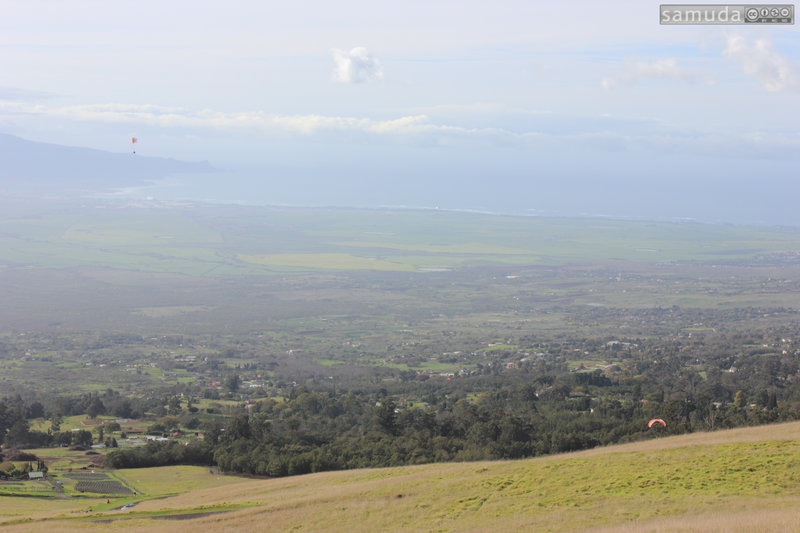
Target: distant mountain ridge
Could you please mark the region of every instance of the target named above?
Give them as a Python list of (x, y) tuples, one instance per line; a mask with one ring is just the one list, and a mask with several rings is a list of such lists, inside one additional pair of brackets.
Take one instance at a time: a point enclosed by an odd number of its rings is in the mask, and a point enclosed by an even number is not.
[(149, 157), (139, 155), (109, 152), (100, 150), (31, 141), (16, 136), (0, 133), (0, 187), (6, 195), (26, 194), (33, 192), (61, 195), (73, 193), (101, 192), (108, 189), (138, 186), (171, 174), (208, 173), (216, 171), (208, 162), (185, 162), (169, 158)]

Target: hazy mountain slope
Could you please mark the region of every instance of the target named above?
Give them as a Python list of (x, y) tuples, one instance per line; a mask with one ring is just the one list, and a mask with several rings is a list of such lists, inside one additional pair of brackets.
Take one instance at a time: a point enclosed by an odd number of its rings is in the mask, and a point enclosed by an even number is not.
[(214, 170), (208, 162), (185, 162), (172, 159), (146, 157), (132, 153), (113, 153), (98, 150), (29, 141), (12, 135), (0, 134), (0, 189), (7, 196), (38, 194), (42, 196), (61, 195), (71, 192), (75, 193), (100, 192), (107, 189), (134, 186), (172, 174), (209, 172)]
[(254, 480), (223, 488), (199, 490), (169, 498), (146, 501), (127, 511), (110, 511), (68, 520), (53, 520), (9, 526), (6, 531), (109, 530), (188, 531), (208, 529), (230, 531), (403, 531), (569, 531), (598, 529), (644, 531), (792, 531), (796, 524), (796, 510), (800, 500), (800, 422), (666, 438), (570, 454), (520, 461), (442, 464), (411, 467), (334, 472), (269, 480)]

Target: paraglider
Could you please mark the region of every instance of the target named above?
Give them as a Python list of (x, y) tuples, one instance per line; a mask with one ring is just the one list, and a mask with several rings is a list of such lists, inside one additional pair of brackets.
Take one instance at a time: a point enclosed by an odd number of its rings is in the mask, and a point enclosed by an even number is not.
[(652, 428), (653, 425), (657, 423), (659, 423), (664, 427), (666, 427), (666, 423), (661, 419), (653, 419), (648, 422), (648, 428)]
[[(132, 137), (131, 140), (131, 144), (133, 145), (137, 143), (138, 141), (139, 140), (135, 137)], [(136, 152), (135, 149), (134, 147), (133, 154), (137, 153)]]

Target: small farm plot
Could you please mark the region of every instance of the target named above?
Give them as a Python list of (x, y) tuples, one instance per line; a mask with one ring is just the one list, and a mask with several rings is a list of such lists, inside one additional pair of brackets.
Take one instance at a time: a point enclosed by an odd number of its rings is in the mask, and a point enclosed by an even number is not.
[(132, 494), (132, 491), (118, 480), (112, 479), (105, 473), (71, 473), (63, 475), (64, 477), (76, 481), (74, 488), (75, 492), (113, 495), (125, 495)]
[(0, 497), (15, 496), (53, 497), (55, 493), (52, 488), (43, 483), (28, 481), (8, 482), (4, 481), (0, 483)]

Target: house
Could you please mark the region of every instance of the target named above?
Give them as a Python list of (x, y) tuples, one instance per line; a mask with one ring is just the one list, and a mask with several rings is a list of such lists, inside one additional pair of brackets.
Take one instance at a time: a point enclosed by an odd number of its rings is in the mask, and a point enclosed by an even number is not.
[(44, 479), (45, 475), (45, 473), (41, 471), (35, 471), (33, 472), (28, 472), (28, 479), (31, 480), (39, 480)]

